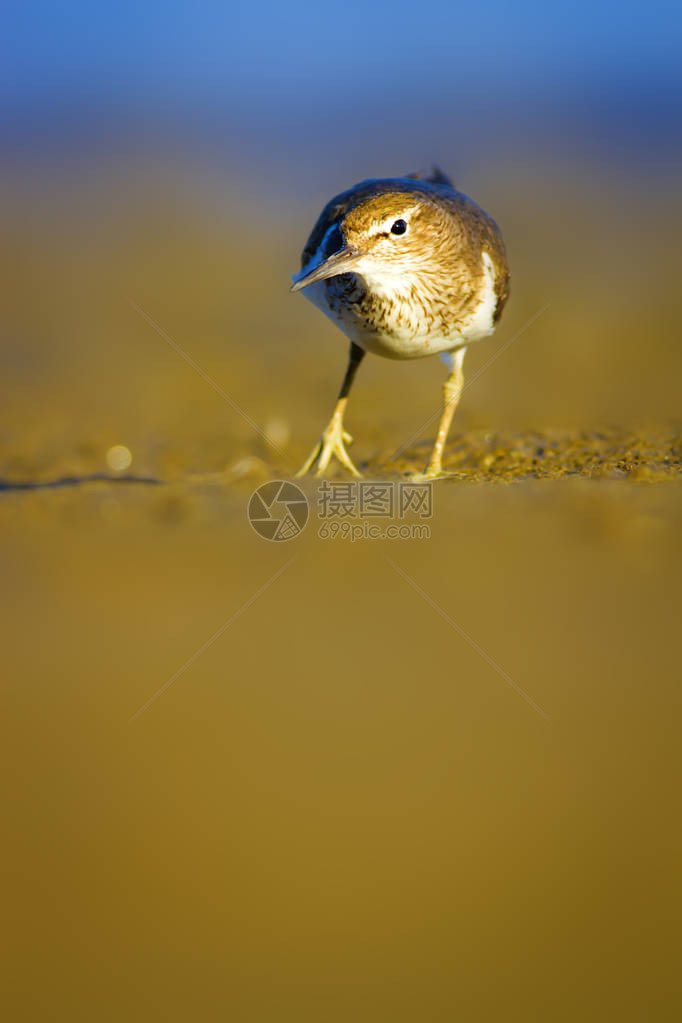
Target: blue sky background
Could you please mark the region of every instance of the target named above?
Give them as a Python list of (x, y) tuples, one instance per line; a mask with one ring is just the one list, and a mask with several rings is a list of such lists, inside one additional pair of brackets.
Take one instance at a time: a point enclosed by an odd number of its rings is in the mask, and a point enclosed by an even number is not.
[(565, 87), (570, 80), (679, 80), (682, 37), (682, 4), (671, 2), (578, 2), (549, 4), (530, 0), (515, 3), (487, 0), (485, 4), (447, 2), (327, 3), (281, 4), (266, 0), (250, 3), (65, 3), (15, 3), (3, 12), (2, 100), (9, 105), (85, 92), (93, 99), (137, 95), (141, 102), (204, 103), (220, 99), (280, 107), (295, 103), (290, 113), (305, 116), (312, 108), (394, 90), (421, 93), (430, 88), (457, 84), (467, 91), (482, 90), (489, 94), (535, 85)]
[(680, 150), (682, 110), (682, 5), (671, 0), (557, 3), (488, 1), (483, 4), (449, 2), (309, 3), (130, 3), (15, 3), (5, 8), (0, 76), (0, 100), (4, 142), (70, 146), (74, 137), (111, 136), (111, 125), (143, 123), (147, 133), (164, 133), (186, 145), (215, 147), (219, 159), (247, 169), (265, 158), (293, 166), (337, 161), (340, 176), (361, 165), (375, 174), (436, 160), (451, 164), (462, 154), (513, 141), (526, 163), (532, 156), (533, 138), (560, 146), (574, 137), (623, 162), (661, 160)]

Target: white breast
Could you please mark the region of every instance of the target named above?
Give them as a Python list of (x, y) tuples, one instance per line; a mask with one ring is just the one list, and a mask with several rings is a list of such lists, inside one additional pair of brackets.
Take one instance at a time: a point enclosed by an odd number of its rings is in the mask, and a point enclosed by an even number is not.
[(482, 257), (484, 276), (484, 284), (481, 298), (470, 321), (465, 328), (467, 343), (476, 341), (486, 337), (494, 332), (494, 316), (498, 299), (495, 289), (495, 270), (491, 259), (487, 252), (483, 252)]
[[(369, 272), (362, 275), (372, 292), (384, 295), (391, 300), (391, 311), (387, 319), (385, 333), (366, 330), (352, 311), (330, 310), (324, 281), (305, 288), (304, 295), (326, 315), (353, 341), (366, 350), (392, 359), (405, 359), (420, 358), (453, 350), (486, 337), (493, 333), (494, 327), (493, 319), (497, 303), (494, 266), (487, 252), (481, 255), (484, 279), (481, 297), (473, 312), (455, 333), (444, 333), (442, 325), (428, 326), (429, 321), (423, 308), (414, 305), (414, 299), (404, 289), (404, 278), (396, 275), (379, 275)], [(427, 304), (430, 296), (425, 293), (424, 300)]]

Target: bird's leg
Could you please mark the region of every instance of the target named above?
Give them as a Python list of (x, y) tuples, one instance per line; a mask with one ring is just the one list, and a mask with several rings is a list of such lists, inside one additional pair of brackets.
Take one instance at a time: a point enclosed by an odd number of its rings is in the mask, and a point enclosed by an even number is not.
[(436, 439), (430, 460), (425, 471), (419, 478), (426, 481), (437, 478), (443, 475), (442, 466), (442, 456), (452, 419), (460, 399), (464, 384), (462, 366), (466, 348), (459, 348), (449, 359), (450, 373), (444, 384), (443, 391), (443, 409)]
[(352, 437), (343, 429), (343, 419), (351, 387), (357, 369), (365, 354), (365, 350), (351, 342), (347, 368), (334, 411), (330, 421), (319, 441), (302, 467), (296, 474), (297, 478), (306, 475), (317, 462), (315, 477), (323, 476), (333, 456), (337, 457), (344, 467), (357, 477), (362, 476), (353, 463), (345, 448), (345, 443), (352, 443)]

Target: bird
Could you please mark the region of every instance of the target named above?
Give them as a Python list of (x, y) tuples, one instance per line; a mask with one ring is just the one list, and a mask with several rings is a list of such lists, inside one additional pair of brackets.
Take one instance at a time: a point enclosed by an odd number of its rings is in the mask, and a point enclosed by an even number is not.
[(510, 275), (502, 233), (493, 219), (473, 200), (456, 190), (451, 180), (434, 164), (430, 169), (394, 178), (365, 180), (332, 198), (322, 211), (302, 251), (300, 271), (292, 276), (291, 292), (301, 292), (339, 327), (350, 341), (347, 367), (331, 420), (296, 477), (302, 477), (312, 470), (323, 477), (335, 457), (355, 478), (361, 476), (345, 448), (353, 439), (343, 426), (348, 397), (358, 369), (367, 352), (391, 359), (408, 360), (439, 355), (449, 371), (443, 387), (443, 407), (436, 439), (425, 472), (413, 474), (413, 479), (427, 481), (447, 475), (442, 468), (443, 449), (464, 384), (462, 365), (468, 345), (491, 335), (499, 321), (509, 295)]

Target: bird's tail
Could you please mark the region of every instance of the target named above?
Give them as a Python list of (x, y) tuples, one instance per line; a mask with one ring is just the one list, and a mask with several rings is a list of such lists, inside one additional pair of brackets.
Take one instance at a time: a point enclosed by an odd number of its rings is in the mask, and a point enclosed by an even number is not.
[(454, 187), (454, 184), (448, 176), (435, 164), (431, 164), (429, 168), (408, 174), (407, 177), (414, 180), (422, 181), (433, 184)]

